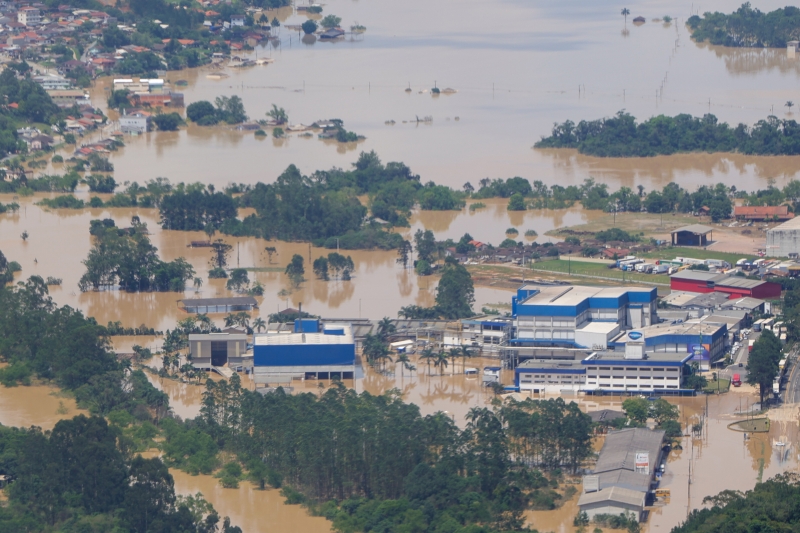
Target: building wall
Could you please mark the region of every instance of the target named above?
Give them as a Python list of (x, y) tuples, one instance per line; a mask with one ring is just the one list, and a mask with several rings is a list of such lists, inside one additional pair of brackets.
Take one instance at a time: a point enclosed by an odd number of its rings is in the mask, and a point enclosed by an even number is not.
[(586, 379), (585, 390), (634, 390), (651, 391), (655, 389), (680, 389), (682, 366), (673, 366), (640, 364), (634, 365), (626, 364), (621, 361), (607, 362), (600, 361), (586, 364)]
[(800, 252), (800, 229), (782, 229), (778, 228), (767, 231), (766, 251), (766, 255), (772, 257), (787, 257), (791, 254)]
[(643, 508), (639, 506), (632, 506), (616, 502), (596, 502), (598, 503), (579, 506), (580, 510), (588, 515), (590, 521), (597, 515), (608, 514), (617, 516), (621, 514), (632, 513), (639, 519)]
[(119, 121), (121, 130), (126, 133), (143, 133), (147, 132), (147, 117), (120, 116)]
[(529, 369), (522, 368), (517, 370), (516, 374), (517, 384), (521, 391), (530, 391), (540, 393), (542, 392), (556, 394), (566, 391), (578, 392), (584, 388), (585, 378), (585, 372), (560, 372), (543, 369), (537, 369), (533, 368)]
[(289, 344), (285, 345), (254, 345), (254, 366), (276, 367), (287, 366), (299, 367), (303, 366), (308, 367), (324, 366), (353, 365), (355, 360), (355, 344), (331, 344), (327, 345), (317, 344)]

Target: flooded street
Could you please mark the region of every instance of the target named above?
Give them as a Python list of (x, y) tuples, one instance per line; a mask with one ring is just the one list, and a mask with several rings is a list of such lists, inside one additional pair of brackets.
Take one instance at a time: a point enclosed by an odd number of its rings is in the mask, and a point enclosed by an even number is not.
[[(209, 68), (168, 73), (169, 81), (186, 80), (189, 86), (182, 89), (187, 103), (227, 95), (240, 95), (252, 120), (263, 119), (273, 103), (285, 109), (294, 125), (332, 117), (343, 119), (347, 128), (367, 138), (359, 143), (338, 144), (292, 135), (281, 141), (223, 128), (188, 127), (178, 132), (156, 132), (125, 140), (129, 146), (112, 156), (118, 181), (140, 181), (164, 175), (175, 181), (214, 183), (271, 181), (291, 163), (305, 171), (349, 166), (362, 150), (375, 150), (384, 161), (403, 161), (426, 180), (458, 187), (488, 177), (521, 176), (563, 186), (580, 183), (589, 175), (612, 185), (662, 187), (672, 181), (686, 187), (723, 181), (745, 190), (763, 187), (770, 176), (780, 183), (798, 175), (798, 159), (691, 154), (659, 159), (596, 159), (565, 152), (531, 150), (533, 143), (550, 132), (553, 122), (589, 120), (610, 116), (623, 108), (641, 120), (657, 114), (714, 114), (721, 120), (750, 125), (772, 113), (781, 118), (790, 118), (782, 104), (796, 97), (800, 58), (789, 59), (784, 50), (729, 49), (691, 42), (685, 23), (692, 5), (656, 0), (637, 4), (626, 24), (616, 4), (568, 1), (555, 4), (476, 0), (468, 3), (448, 1), (438, 3), (332, 0), (323, 13), (341, 16), (345, 27), (357, 22), (368, 27), (365, 34), (333, 43), (299, 44), (298, 35), (282, 26), (277, 33), (282, 44), (260, 46), (247, 57), (271, 57), (276, 61), (268, 66), (225, 70), (226, 79), (208, 79)], [(275, 15), (285, 24), (299, 24), (307, 18), (285, 9)], [(702, 11), (731, 11), (731, 2), (716, 0), (702, 4)], [(105, 106), (107, 80), (92, 90), (95, 104)], [(762, 12), (784, 6), (779, 0), (759, 2)], [(458, 90), (455, 94), (430, 95), (434, 86)], [(637, 26), (629, 19), (642, 14), (648, 22)], [(676, 19), (668, 24), (652, 20), (666, 15)], [(458, 24), (440, 24), (458, 14)], [(424, 116), (434, 117), (432, 123), (416, 123)]]

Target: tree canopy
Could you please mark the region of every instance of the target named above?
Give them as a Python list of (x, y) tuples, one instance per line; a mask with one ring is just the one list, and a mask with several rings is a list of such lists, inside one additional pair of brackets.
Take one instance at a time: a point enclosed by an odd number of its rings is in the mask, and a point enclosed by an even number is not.
[(783, 48), (787, 46), (787, 41), (800, 40), (800, 9), (794, 6), (788, 6), (766, 13), (752, 7), (750, 2), (746, 2), (738, 9), (730, 14), (705, 12), (702, 17), (695, 15), (688, 18), (687, 23), (692, 33), (692, 38), (699, 42), (707, 41), (712, 44), (732, 47)]
[(733, 127), (719, 121), (713, 114), (707, 114), (700, 118), (682, 114), (672, 117), (658, 115), (638, 124), (634, 117), (623, 110), (612, 117), (593, 121), (580, 121), (577, 125), (569, 119), (561, 124), (555, 124), (550, 137), (544, 137), (533, 146), (537, 148), (576, 148), (580, 153), (602, 157), (646, 157), (687, 152), (735, 152), (757, 155), (800, 155), (800, 127), (795, 120), (783, 120), (771, 115), (750, 127), (743, 124)]

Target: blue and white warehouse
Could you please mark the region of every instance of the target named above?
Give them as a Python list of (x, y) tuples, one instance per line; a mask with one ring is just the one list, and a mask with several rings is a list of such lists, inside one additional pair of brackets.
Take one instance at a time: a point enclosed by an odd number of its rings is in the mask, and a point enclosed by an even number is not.
[(344, 323), (326, 323), (322, 325), (318, 320), (295, 320), (294, 332), (288, 333), (279, 333), (257, 334), (254, 338), (254, 380), (261, 384), (286, 383), (294, 379), (353, 379), (355, 372), (355, 346), (352, 325)]
[(518, 345), (567, 346), (591, 349), (607, 349), (610, 341), (622, 331), (649, 326), (657, 322), (656, 309), (657, 292), (655, 288), (631, 287), (601, 287), (527, 284), (520, 288), (512, 299), (512, 312), (516, 333), (511, 342)]

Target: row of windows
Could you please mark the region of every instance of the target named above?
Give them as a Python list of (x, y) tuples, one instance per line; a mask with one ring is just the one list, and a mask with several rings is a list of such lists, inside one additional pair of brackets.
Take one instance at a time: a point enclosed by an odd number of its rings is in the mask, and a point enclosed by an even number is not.
[[(616, 386), (612, 384), (605, 382), (601, 382), (598, 386), (600, 389), (605, 387), (610, 388)], [(641, 384), (638, 388), (646, 389), (658, 387), (657, 386), (648, 384)], [(676, 385), (668, 385), (664, 386), (660, 386), (657, 388), (676, 389), (679, 387)], [(593, 385), (596, 383), (591, 382), (587, 382), (587, 385)]]
[[(637, 370), (632, 368), (624, 367), (587, 367), (587, 371), (608, 370), (618, 371), (629, 370)], [(664, 368), (658, 367), (656, 368), (646, 368), (643, 370), (650, 370), (656, 372), (676, 372), (680, 369), (676, 368)]]

